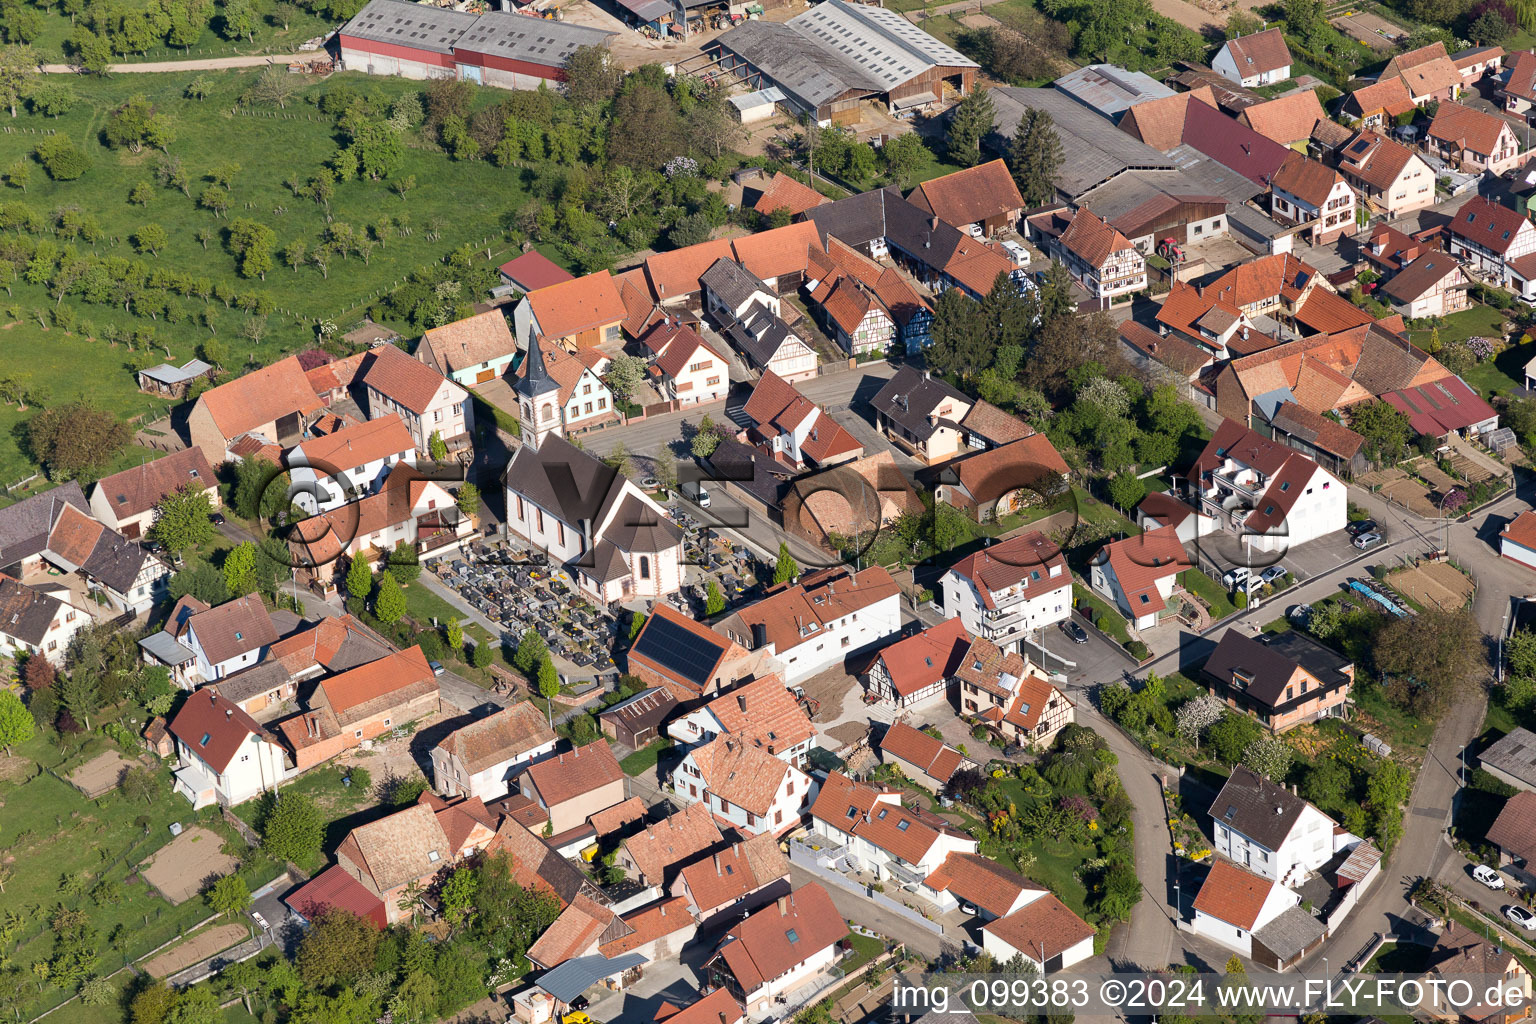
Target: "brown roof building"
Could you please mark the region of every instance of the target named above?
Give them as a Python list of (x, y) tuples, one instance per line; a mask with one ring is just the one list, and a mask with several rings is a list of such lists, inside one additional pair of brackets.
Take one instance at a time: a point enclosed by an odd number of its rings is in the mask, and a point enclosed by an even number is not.
[(956, 772), (967, 762), (957, 749), (899, 720), (889, 728), (878, 744), (885, 763), (896, 763), (911, 779), (934, 789), (947, 785)]
[(534, 763), (518, 776), (522, 795), (535, 801), (547, 811), (550, 826), (557, 835), (581, 825), (591, 815), (624, 800), (624, 775), (606, 742), (596, 742)]
[(683, 866), (725, 844), (724, 836), (704, 803), (691, 803), (679, 811), (626, 839), (618, 854), (618, 863), (645, 884), (669, 886)]
[(1298, 89), (1286, 95), (1247, 107), (1237, 116), (1238, 120), (1267, 138), (1286, 146), (1292, 146), (1309, 141), (1316, 121), (1328, 119), (1313, 89)]
[(426, 331), (415, 352), (416, 357), (445, 377), (463, 386), (486, 382), (502, 374), (510, 364), (518, 349), (505, 317), (498, 308)]
[(827, 198), (809, 186), (781, 171), (775, 172), (752, 208), (766, 217), (781, 209), (787, 210), (792, 219), (812, 208), (830, 202)]
[(512, 789), (511, 778), (530, 762), (553, 752), (558, 740), (542, 713), (529, 701), (512, 705), (450, 733), (431, 751), (434, 786), (438, 792), (450, 797), (466, 794), (488, 801), (503, 797)]
[(918, 185), (907, 197), (908, 202), (963, 230), (975, 224), (987, 236), (1016, 226), (1025, 205), (1006, 163), (998, 159), (935, 178)]
[(322, 410), (323, 404), (308, 382), (296, 356), (291, 356), (206, 391), (198, 398), (188, 418), (188, 428), (193, 446), (200, 448), (210, 464), (225, 463), (230, 444), (247, 433), (259, 434), (267, 441), (286, 448), (297, 442), (308, 419)]
[(91, 493), (90, 512), (96, 520), (132, 539), (142, 537), (154, 523), (157, 505), (165, 498), (185, 487), (207, 494), (212, 509), (220, 506), (217, 478), (203, 450), (197, 447), (191, 447), (144, 463), (137, 467), (104, 477), (97, 481)]

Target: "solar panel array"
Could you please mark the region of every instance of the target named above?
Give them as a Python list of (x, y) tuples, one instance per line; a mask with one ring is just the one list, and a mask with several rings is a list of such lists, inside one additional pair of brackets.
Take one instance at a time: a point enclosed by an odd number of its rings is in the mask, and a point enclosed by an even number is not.
[(710, 674), (727, 642), (722, 637), (717, 645), (689, 630), (673, 620), (659, 616), (652, 616), (636, 641), (633, 652), (649, 659), (679, 678), (700, 687), (708, 683)]

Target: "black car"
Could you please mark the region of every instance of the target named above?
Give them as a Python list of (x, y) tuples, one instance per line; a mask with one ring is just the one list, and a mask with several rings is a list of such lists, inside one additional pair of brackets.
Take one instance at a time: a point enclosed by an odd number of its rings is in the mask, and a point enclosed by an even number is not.
[(215, 512), (210, 515), (210, 520), (214, 525), (219, 526), (225, 525), (226, 520), (222, 513)]
[(1088, 641), (1088, 636), (1085, 630), (1079, 624), (1069, 619), (1062, 622), (1061, 629), (1074, 643), (1083, 644)]
[(1356, 537), (1364, 533), (1369, 532), (1378, 531), (1378, 524), (1372, 519), (1366, 519), (1347, 524), (1346, 531), (1351, 537)]

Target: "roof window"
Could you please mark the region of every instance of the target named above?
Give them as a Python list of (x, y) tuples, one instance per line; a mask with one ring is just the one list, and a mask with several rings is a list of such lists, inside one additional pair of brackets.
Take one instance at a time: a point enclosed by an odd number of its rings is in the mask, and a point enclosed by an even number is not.
[(211, 739), (211, 734), (205, 732), (202, 736), (199, 745), (206, 747)]

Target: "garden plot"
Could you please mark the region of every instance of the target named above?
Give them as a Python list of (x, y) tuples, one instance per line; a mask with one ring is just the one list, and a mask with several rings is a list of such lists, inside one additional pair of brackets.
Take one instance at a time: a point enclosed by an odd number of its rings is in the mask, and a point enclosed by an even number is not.
[(1422, 605), (1434, 605), (1444, 610), (1456, 610), (1467, 606), (1475, 593), (1475, 582), (1448, 562), (1426, 562), (1392, 574), (1387, 580), (1396, 590)]
[(233, 872), (238, 866), (238, 859), (223, 852), (223, 838), (203, 827), (191, 827), (163, 847), (141, 868), (141, 876), (172, 905), (181, 904), (201, 892), (210, 881)]
[(117, 788), (125, 771), (133, 764), (116, 751), (109, 750), (88, 761), (69, 774), (69, 781), (89, 799), (96, 799)]

